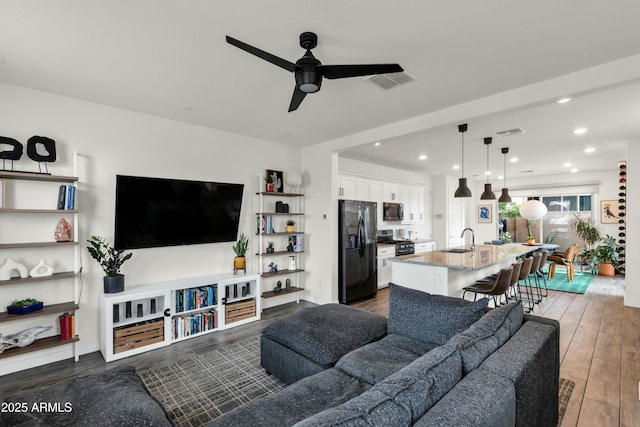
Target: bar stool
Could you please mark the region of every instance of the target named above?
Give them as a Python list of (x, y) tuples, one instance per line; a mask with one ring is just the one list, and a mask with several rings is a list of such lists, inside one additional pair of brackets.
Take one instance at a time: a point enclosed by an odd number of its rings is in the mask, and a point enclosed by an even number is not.
[[(493, 281), (478, 281), (471, 285), (464, 287), (463, 298), (464, 299), (467, 292), (474, 292), (474, 301), (476, 301), (478, 293), (483, 295), (492, 296), (495, 307), (501, 306), (500, 298), (503, 294), (508, 303), (508, 293), (510, 286), (513, 269), (511, 266), (501, 270)], [(496, 296), (498, 296), (498, 300), (496, 300)]]
[(541, 279), (544, 285), (544, 292), (543, 297), (547, 297), (548, 295), (548, 291), (546, 279), (546, 275), (543, 269), (546, 265), (547, 260), (549, 253), (548, 251), (541, 251), (542, 257), (540, 261), (540, 265), (538, 271), (537, 269), (536, 273), (540, 280)]
[(542, 294), (540, 282), (539, 278), (537, 274), (541, 266), (542, 254), (538, 253), (530, 257), (532, 261), (530, 272), (527, 278), (529, 285), (532, 289), (533, 294), (533, 288), (535, 288), (537, 296), (536, 300), (534, 302), (537, 304), (542, 301)]
[[(530, 294), (530, 290), (526, 283), (527, 280), (531, 271), (531, 266), (533, 261), (533, 257), (528, 257), (523, 260), (522, 263), (518, 280), (517, 287), (517, 298), (519, 298), (522, 303), (523, 307), (529, 312), (533, 311), (534, 305), (532, 294)], [(520, 281), (525, 281), (524, 287), (526, 291), (528, 307), (525, 307), (524, 300), (522, 297), (521, 286)]]

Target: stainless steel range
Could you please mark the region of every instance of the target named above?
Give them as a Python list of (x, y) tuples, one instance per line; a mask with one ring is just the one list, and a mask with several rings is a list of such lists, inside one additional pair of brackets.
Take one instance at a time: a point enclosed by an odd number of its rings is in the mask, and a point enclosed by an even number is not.
[(377, 238), (378, 243), (395, 244), (395, 255), (397, 256), (413, 254), (415, 253), (415, 247), (414, 242), (410, 240), (394, 239), (393, 235), (378, 235)]

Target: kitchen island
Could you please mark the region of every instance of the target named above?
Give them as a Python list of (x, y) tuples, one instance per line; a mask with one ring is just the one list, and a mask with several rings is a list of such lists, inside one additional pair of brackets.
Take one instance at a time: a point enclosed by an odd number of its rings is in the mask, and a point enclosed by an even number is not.
[(408, 255), (391, 258), (391, 281), (396, 284), (430, 293), (461, 297), (463, 292), (463, 288), (476, 280), (497, 272), (501, 269), (509, 267), (517, 258), (537, 250), (538, 247), (516, 243), (500, 245), (476, 245), (474, 254), (470, 246), (464, 246), (434, 251), (420, 254)]

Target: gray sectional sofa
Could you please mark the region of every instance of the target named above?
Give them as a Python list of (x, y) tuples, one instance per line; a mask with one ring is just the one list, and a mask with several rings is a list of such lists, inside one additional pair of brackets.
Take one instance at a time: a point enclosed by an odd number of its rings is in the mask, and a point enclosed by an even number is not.
[[(386, 334), (379, 338), (379, 318), (356, 322), (359, 328), (368, 329), (363, 324), (371, 323), (371, 329), (364, 341), (373, 340), (354, 349), (340, 345), (345, 353), (336, 352), (331, 343), (340, 343), (341, 330), (349, 330), (349, 322), (340, 327), (324, 328), (320, 322), (312, 333), (323, 335), (320, 341), (314, 335), (295, 343), (278, 339), (277, 333), (284, 332), (290, 340), (297, 323), (283, 318), (266, 328), (263, 334), (271, 336), (265, 342), (279, 340), (278, 346), (266, 350), (266, 358), (276, 360), (271, 366), (283, 365), (277, 375), (285, 374), (290, 369), (296, 372), (291, 378), (303, 377), (281, 391), (250, 402), (211, 422), (209, 426), (410, 426), (556, 426), (558, 419), (559, 348), (559, 324), (554, 320), (525, 315), (519, 302), (486, 311), (486, 300), (475, 302), (429, 294), (390, 284), (390, 311)], [(322, 366), (307, 359), (315, 359), (308, 349), (338, 358), (334, 366)], [(288, 355), (297, 363), (286, 364)], [(318, 311), (342, 311), (335, 307)], [(332, 348), (319, 348), (319, 341)]]

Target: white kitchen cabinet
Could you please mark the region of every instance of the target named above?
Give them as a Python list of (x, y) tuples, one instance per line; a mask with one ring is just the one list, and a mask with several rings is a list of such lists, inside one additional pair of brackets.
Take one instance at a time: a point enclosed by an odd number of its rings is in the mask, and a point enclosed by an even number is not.
[(424, 209), (425, 201), (425, 190), (424, 186), (414, 185), (404, 185), (401, 190), (402, 198), (402, 202), (404, 205), (404, 217), (403, 224), (419, 224), (424, 223), (425, 219)]
[(385, 182), (383, 185), (383, 202), (390, 202), (401, 203), (401, 185), (396, 183)]
[(378, 283), (378, 288), (387, 287), (391, 279), (391, 262), (389, 262), (389, 258), (395, 257), (395, 245), (383, 246), (378, 245), (377, 249)]
[(436, 247), (436, 245), (435, 241), (432, 241), (428, 242), (416, 242), (414, 246), (415, 250), (415, 254), (417, 254), (434, 251)]
[(358, 200), (358, 180), (355, 176), (345, 175), (339, 175), (339, 179), (338, 198), (348, 200)]

